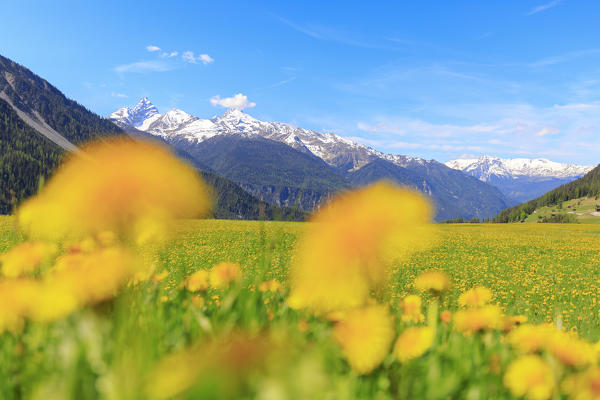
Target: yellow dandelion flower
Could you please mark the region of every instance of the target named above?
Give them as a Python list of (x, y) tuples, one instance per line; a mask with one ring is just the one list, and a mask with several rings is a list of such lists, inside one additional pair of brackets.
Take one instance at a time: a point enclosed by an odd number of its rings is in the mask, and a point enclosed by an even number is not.
[(6, 330), (14, 332), (18, 331), (23, 327), (24, 319), (29, 313), (32, 307), (36, 301), (35, 297), (37, 293), (37, 285), (29, 279), (10, 279), (8, 280), (0, 280), (0, 333)]
[(569, 334), (562, 332), (557, 332), (552, 337), (547, 345), (547, 349), (551, 354), (565, 365), (573, 367), (582, 367), (596, 362), (596, 355), (592, 344), (584, 340), (577, 337), (573, 334)]
[(47, 283), (73, 295), (80, 305), (97, 303), (112, 297), (123, 287), (139, 268), (139, 262), (130, 252), (121, 248), (107, 248), (83, 254), (75, 260), (59, 268), (53, 268), (50, 275), (46, 278)]
[(188, 277), (188, 278), (185, 282), (185, 286), (188, 291), (193, 292), (205, 291), (209, 286), (209, 272), (205, 270), (198, 270)]
[(169, 274), (169, 272), (165, 270), (157, 274), (153, 275), (151, 280), (155, 283), (160, 282), (166, 278)]
[(56, 255), (58, 249), (55, 244), (40, 242), (25, 242), (17, 245), (8, 251), (0, 255), (0, 262), (2, 266), (1, 272), (5, 277), (14, 278), (35, 272), (40, 267), (45, 263), (50, 262), (52, 258)]
[(362, 374), (366, 374), (370, 372), (380, 364), (388, 353), (394, 335), (394, 331), (391, 317), (386, 307), (381, 305), (377, 305), (350, 311), (340, 322), (336, 323), (334, 330), (334, 337), (340, 346), (345, 357), (352, 368)]
[(94, 143), (85, 147), (81, 154), (74, 154), (61, 166), (38, 195), (25, 202), (18, 211), (19, 226), (31, 237), (53, 240), (67, 237), (82, 238), (110, 231), (120, 236), (124, 235), (135, 240), (142, 234), (146, 240), (148, 233), (144, 227), (165, 223), (171, 219), (203, 216), (209, 211), (211, 200), (210, 192), (194, 169), (178, 160), (164, 147), (152, 142), (138, 141), (122, 138), (115, 138)]
[(400, 362), (405, 362), (422, 356), (432, 345), (434, 338), (434, 331), (429, 327), (425, 326), (423, 327), (409, 327), (402, 332), (398, 338), (394, 346), (394, 354)]
[(421, 312), (422, 302), (420, 297), (415, 295), (408, 295), (402, 300), (401, 305), (402, 314), (401, 319), (405, 322), (421, 322), (424, 320), (424, 316)]
[(371, 291), (382, 287), (387, 283), (391, 264), (405, 259), (412, 253), (430, 247), (432, 240), (431, 232), (433, 228), (431, 224), (432, 208), (426, 199), (420, 194), (383, 181), (370, 186), (340, 195), (312, 216), (311, 222), (298, 244), (296, 257), (290, 272), (292, 290), (288, 302), (293, 308), (308, 308), (317, 313), (321, 313), (357, 307), (364, 305)]
[(506, 332), (510, 332), (514, 328), (523, 324), (528, 321), (528, 320), (527, 316), (521, 315), (517, 315), (515, 316), (505, 316), (502, 329)]
[(34, 298), (35, 303), (29, 311), (28, 317), (35, 321), (42, 322), (50, 322), (65, 318), (80, 307), (81, 303), (74, 292), (70, 290), (71, 288), (60, 285), (39, 283)]
[(562, 391), (569, 396), (569, 399), (578, 400), (596, 400), (600, 399), (600, 367), (594, 366), (583, 372), (574, 374), (569, 376), (564, 379), (561, 385)]
[(260, 292), (278, 292), (283, 290), (283, 288), (280, 282), (274, 279), (267, 281), (265, 281), (260, 283), (258, 288)]
[(445, 292), (449, 289), (450, 285), (450, 278), (445, 272), (441, 271), (432, 270), (420, 273), (416, 278), (414, 282), (415, 288), (421, 291), (426, 292), (430, 292), (435, 295), (439, 295)]
[(555, 328), (550, 324), (543, 324), (541, 325), (521, 325), (509, 333), (507, 337), (508, 343), (518, 350), (524, 353), (531, 353), (540, 351), (544, 349), (557, 332)]
[(540, 357), (536, 355), (524, 355), (510, 363), (504, 376), (503, 381), (504, 385), (510, 390), (513, 395), (519, 397), (524, 396), (531, 400), (544, 400), (552, 398), (555, 388), (555, 381), (551, 367)]
[(242, 273), (240, 266), (238, 264), (229, 262), (223, 262), (214, 266), (210, 271), (209, 280), (212, 287), (216, 289), (220, 289), (227, 288), (229, 285), (238, 281), (241, 279)]
[(463, 293), (459, 296), (458, 301), (459, 305), (469, 307), (480, 307), (488, 304), (492, 297), (492, 293), (490, 289), (480, 286), (471, 289)]
[(475, 332), (486, 330), (499, 328), (502, 322), (503, 318), (502, 312), (500, 308), (492, 305), (488, 305), (480, 308), (473, 308), (457, 311), (454, 315), (454, 326), (458, 331), (469, 334)]

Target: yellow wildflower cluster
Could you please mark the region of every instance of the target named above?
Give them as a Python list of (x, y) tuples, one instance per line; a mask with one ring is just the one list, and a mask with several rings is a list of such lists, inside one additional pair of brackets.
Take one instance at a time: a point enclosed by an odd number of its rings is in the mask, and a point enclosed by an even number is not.
[(82, 238), (102, 232), (109, 231), (136, 241), (145, 241), (164, 232), (164, 224), (175, 218), (192, 218), (206, 215), (211, 205), (208, 187), (203, 183), (194, 169), (175, 158), (166, 148), (151, 142), (135, 141), (123, 137), (89, 144), (81, 153), (73, 154), (59, 169), (38, 196), (27, 201), (18, 211), (19, 225), (29, 237), (53, 241), (66, 238)]
[(209, 287), (213, 287), (215, 289), (223, 289), (228, 287), (232, 284), (237, 282), (241, 279), (242, 273), (241, 267), (238, 264), (229, 262), (223, 262), (216, 265), (211, 270), (199, 270), (195, 272), (186, 279), (185, 284), (186, 289), (191, 292), (197, 292), (206, 291)]
[(54, 243), (34, 242), (24, 242), (19, 244), (5, 253), (0, 255), (1, 273), (8, 278), (14, 278), (33, 273), (44, 264), (50, 262), (58, 251), (58, 247)]
[[(324, 314), (335, 322), (334, 336), (347, 360), (354, 370), (362, 374), (368, 373), (378, 366), (389, 353), (391, 343), (394, 337), (394, 323), (386, 305), (375, 304), (372, 296), (383, 288), (388, 281), (393, 263), (404, 260), (413, 253), (431, 246), (431, 207), (422, 195), (386, 182), (382, 182), (340, 196), (313, 216), (311, 226), (300, 242), (296, 261), (292, 267), (291, 274), (292, 291), (288, 301), (291, 307), (307, 309), (317, 314)], [(396, 347), (402, 361), (421, 355), (431, 344), (434, 330), (418, 329), (401, 337)], [(413, 295), (405, 298), (402, 304), (404, 321), (422, 322), (421, 299)], [(434, 283), (441, 293), (448, 285), (448, 277), (440, 273)]]
[(548, 363), (540, 357), (536, 355), (527, 355), (519, 358), (512, 362), (508, 367), (504, 377), (504, 385), (509, 388), (513, 395), (518, 396), (525, 396), (531, 400), (545, 400), (551, 398), (554, 392), (556, 384), (552, 369)]
[(359, 373), (368, 373), (378, 366), (389, 352), (389, 349), (394, 336), (393, 320), (386, 307), (378, 305), (355, 309), (351, 311), (334, 326), (334, 337), (340, 345), (343, 353), (351, 366)]
[(426, 326), (422, 326), (418, 327), (409, 327), (402, 332), (398, 338), (394, 346), (394, 354), (402, 363), (419, 357), (425, 353), (431, 346), (433, 342), (435, 334), (434, 330), (430, 327)]
[(422, 302), (420, 297), (416, 295), (408, 295), (402, 300), (401, 305), (402, 314), (401, 319), (405, 322), (415, 322), (415, 323), (424, 321), (424, 316), (421, 311), (422, 306)]
[(485, 287), (480, 286), (469, 290), (459, 296), (458, 301), (459, 305), (466, 307), (480, 307), (485, 305), (489, 303), (492, 298), (492, 294), (491, 290)]
[(445, 273), (441, 271), (433, 270), (429, 270), (431, 271), (426, 271), (418, 275), (414, 282), (415, 288), (423, 292), (429, 292), (433, 295), (437, 296), (445, 292), (449, 289), (450, 285), (450, 280), (449, 276)]
[[(0, 330), (19, 330), (26, 320), (46, 322), (59, 319), (86, 305), (98, 303), (113, 297), (140, 269), (142, 262), (132, 247), (164, 234), (165, 224), (173, 218), (199, 216), (209, 211), (210, 196), (205, 185), (194, 170), (179, 161), (164, 148), (155, 144), (124, 139), (112, 139), (87, 146), (82, 152), (71, 156), (42, 190), (40, 194), (28, 200), (18, 211), (18, 222), (25, 235), (36, 240), (20, 244), (0, 256), (3, 277), (0, 281)], [(59, 255), (60, 244), (67, 250)]]
[(213, 288), (218, 289), (223, 289), (234, 283), (240, 281), (242, 274), (241, 268), (238, 264), (230, 262), (223, 262), (216, 265), (210, 270), (209, 279), (210, 284)]
[(305, 308), (319, 314), (342, 310), (346, 310), (365, 305), (372, 292), (381, 289), (387, 282), (393, 263), (404, 259), (415, 252), (431, 245), (431, 225), (432, 208), (422, 195), (386, 182), (381, 182), (361, 189), (340, 195), (313, 216), (308, 230), (300, 240), (296, 259), (291, 269), (292, 290), (288, 303), (294, 308)]

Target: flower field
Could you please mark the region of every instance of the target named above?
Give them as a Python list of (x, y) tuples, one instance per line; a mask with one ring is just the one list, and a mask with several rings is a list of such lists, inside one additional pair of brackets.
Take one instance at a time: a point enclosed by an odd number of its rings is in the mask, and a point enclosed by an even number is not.
[[(78, 311), (63, 320), (49, 324), (30, 324), (17, 334), (5, 332), (0, 338), (0, 398), (148, 398), (147, 391), (155, 392), (157, 398), (165, 398), (181, 389), (180, 398), (224, 397), (295, 398), (357, 398), (430, 397), (512, 398), (510, 392), (502, 383), (507, 364), (517, 353), (503, 343), (502, 334), (496, 331), (463, 336), (441, 321), (435, 348), (416, 359), (402, 364), (389, 354), (382, 366), (364, 377), (351, 370), (337, 347), (329, 322), (291, 310), (286, 304), (287, 273), (296, 239), (306, 227), (301, 223), (201, 220), (178, 222), (175, 238), (159, 252), (158, 263), (160, 269), (153, 279), (141, 286), (127, 289), (112, 303)], [(600, 277), (598, 262), (600, 229), (583, 225), (467, 225), (441, 225), (437, 246), (414, 256), (396, 271), (389, 300), (399, 330), (406, 326), (426, 324), (425, 317), (403, 318), (403, 299), (410, 294), (420, 294), (411, 284), (420, 271), (432, 269), (447, 271), (452, 280), (452, 288), (442, 299), (440, 309), (457, 313), (459, 293), (480, 285), (490, 288), (493, 294), (492, 304), (498, 304), (510, 315), (525, 315), (531, 322), (561, 322), (565, 330), (574, 329), (593, 343), (600, 338), (598, 292)], [(187, 350), (201, 342), (239, 333), (277, 341), (287, 360), (275, 362), (276, 371), (263, 371), (263, 376), (246, 376), (242, 387), (221, 389), (215, 384), (190, 390), (185, 376), (164, 396), (147, 379), (166, 355), (175, 353), (183, 357), (169, 373), (189, 369), (187, 363), (200, 365), (205, 362), (203, 356), (184, 358)], [(236, 262), (242, 266), (242, 282), (229, 290), (209, 289), (198, 294), (180, 285), (197, 270), (209, 270), (219, 262)], [(0, 250), (6, 250), (22, 239), (15, 231), (14, 217), (1, 217)], [(424, 295), (418, 312), (425, 314), (431, 297)], [(280, 283), (271, 291), (258, 288), (273, 279)], [(276, 337), (263, 338), (267, 331)]]
[[(71, 161), (85, 164), (63, 169), (36, 198), (26, 203), (15, 216), (0, 217), (0, 399), (253, 399), (491, 399), (591, 399), (600, 398), (599, 338), (600, 228), (593, 225), (501, 224), (431, 225), (429, 205), (421, 196), (385, 182), (342, 195), (306, 223), (206, 220), (189, 218), (203, 212), (205, 187), (183, 166), (173, 164), (174, 178), (157, 174), (125, 176), (120, 184), (128, 188), (120, 195), (104, 195), (114, 188), (110, 165), (114, 158), (121, 177), (124, 161), (107, 147), (94, 153), (105, 165), (97, 179), (88, 181), (84, 168), (90, 160)], [(150, 171), (157, 156), (161, 167), (172, 161), (160, 151), (144, 147), (122, 153), (137, 154)], [(84, 181), (76, 199), (65, 198), (63, 189)], [(160, 180), (155, 193), (152, 179)], [(100, 197), (102, 204), (89, 208)]]

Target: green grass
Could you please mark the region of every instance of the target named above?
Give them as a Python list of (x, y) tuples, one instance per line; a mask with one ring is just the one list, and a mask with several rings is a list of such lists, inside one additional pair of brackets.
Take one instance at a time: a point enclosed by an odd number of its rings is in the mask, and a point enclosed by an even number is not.
[[(113, 300), (75, 312), (66, 319), (49, 324), (27, 324), (22, 332), (0, 334), (0, 399), (54, 398), (93, 399), (147, 398), (148, 375), (157, 361), (166, 355), (233, 332), (275, 332), (286, 344), (286, 361), (267, 371), (266, 376), (250, 375), (240, 388), (234, 385), (225, 390), (210, 383), (177, 398), (205, 398), (218, 397), (243, 398), (268, 397), (267, 393), (283, 393), (290, 398), (511, 398), (501, 383), (501, 376), (490, 375), (488, 356), (497, 353), (503, 369), (512, 355), (500, 345), (499, 335), (489, 336), (485, 345), (472, 337), (462, 337), (442, 328), (439, 350), (407, 365), (398, 365), (391, 356), (369, 376), (361, 377), (350, 370), (332, 339), (330, 322), (292, 310), (285, 303), (286, 293), (262, 293), (256, 290), (259, 283), (273, 278), (285, 283), (296, 240), (306, 227), (306, 223), (206, 220), (180, 222), (175, 237), (166, 247), (158, 249), (154, 264), (157, 272), (168, 271), (166, 279), (127, 288)], [(524, 314), (533, 322), (561, 320), (567, 328), (577, 330), (585, 338), (595, 341), (600, 338), (600, 226), (553, 224), (458, 224), (439, 226), (438, 245), (429, 251), (417, 255), (404, 265), (398, 265), (386, 297), (393, 311), (398, 313), (398, 303), (407, 293), (415, 293), (411, 283), (420, 270), (435, 269), (447, 271), (453, 279), (453, 287), (440, 306), (456, 311), (456, 299), (462, 291), (482, 284), (493, 290), (496, 302), (510, 314)], [(205, 306), (199, 307), (192, 305), (192, 295), (180, 285), (193, 271), (210, 268), (220, 261), (233, 261), (243, 266), (244, 279), (230, 291), (209, 290), (204, 296)], [(0, 252), (21, 240), (11, 217), (0, 217)], [(306, 322), (309, 329), (304, 333), (297, 326)]]
[(596, 205), (600, 205), (600, 200), (593, 197), (583, 197), (585, 198), (575, 199), (563, 202), (561, 206), (555, 205), (542, 207), (536, 210), (526, 218), (525, 222), (531, 223), (535, 223), (544, 217), (549, 217), (553, 214), (557, 215), (561, 215), (565, 214), (575, 216), (577, 223), (592, 224), (600, 224), (600, 214), (596, 214)]

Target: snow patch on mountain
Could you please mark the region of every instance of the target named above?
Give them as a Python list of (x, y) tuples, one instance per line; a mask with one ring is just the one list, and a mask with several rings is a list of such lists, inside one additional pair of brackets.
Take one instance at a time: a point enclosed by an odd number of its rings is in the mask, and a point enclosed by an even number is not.
[(485, 182), (489, 182), (493, 177), (498, 178), (514, 178), (520, 176), (543, 178), (570, 178), (582, 176), (595, 167), (593, 166), (567, 164), (555, 162), (545, 159), (529, 159), (525, 158), (505, 159), (488, 156), (483, 156), (477, 159), (464, 159), (452, 160), (445, 163), (448, 167), (459, 170), (476, 177)]
[(110, 119), (133, 127), (139, 129), (146, 124), (146, 128), (140, 130), (146, 130), (149, 124), (148, 120), (155, 118), (159, 113), (157, 108), (150, 101), (147, 97), (143, 97), (134, 107), (125, 107), (117, 110), (108, 117)]

